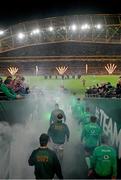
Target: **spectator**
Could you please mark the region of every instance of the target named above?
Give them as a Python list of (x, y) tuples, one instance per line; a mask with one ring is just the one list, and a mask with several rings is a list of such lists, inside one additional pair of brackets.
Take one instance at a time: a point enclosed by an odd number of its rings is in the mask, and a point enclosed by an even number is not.
[(4, 83), (8, 88), (12, 88), (12, 76), (7, 76), (7, 77), (4, 82)]
[(86, 89), (85, 94), (85, 96), (90, 97), (90, 96), (97, 97), (104, 97), (109, 98), (116, 97), (120, 97), (121, 92), (120, 88), (121, 89), (119, 84), (118, 83), (116, 88), (112, 86), (110, 82), (106, 83), (101, 83), (100, 87), (97, 83), (97, 86), (94, 85), (93, 88), (91, 87), (88, 89)]
[(53, 179), (55, 174), (56, 174), (59, 179), (63, 179), (63, 177), (60, 164), (58, 159), (54, 151), (50, 150), (48, 147), (49, 136), (46, 134), (41, 134), (41, 135), (39, 139), (40, 143), (40, 147), (32, 152), (32, 153), (28, 161), (29, 165), (31, 166), (35, 166), (35, 171), (34, 171), (36, 179)]
[(29, 92), (29, 87), (27, 86), (25, 82), (25, 78), (20, 76), (17, 76), (16, 79), (14, 79), (13, 83), (14, 91), (18, 94), (24, 95), (29, 93), (30, 91)]
[(13, 99), (11, 100), (15, 99), (19, 99), (24, 98), (22, 96), (18, 95), (14, 92), (12, 88), (7, 89), (9, 88), (3, 83), (2, 78), (0, 78), (0, 90), (5, 94), (8, 99)]
[(120, 76), (117, 84), (116, 85), (116, 97), (120, 98), (121, 96), (121, 76)]

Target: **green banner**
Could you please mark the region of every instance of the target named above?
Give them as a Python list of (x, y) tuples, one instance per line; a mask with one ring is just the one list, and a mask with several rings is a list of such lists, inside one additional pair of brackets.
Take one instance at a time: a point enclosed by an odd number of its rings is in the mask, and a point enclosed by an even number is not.
[(119, 99), (94, 98), (85, 98), (85, 99), (87, 106), (89, 106), (92, 112), (95, 114), (99, 121), (99, 123), (102, 127), (103, 128), (103, 132), (110, 137), (111, 141), (113, 146), (116, 147), (118, 154), (119, 159), (121, 156), (121, 100)]

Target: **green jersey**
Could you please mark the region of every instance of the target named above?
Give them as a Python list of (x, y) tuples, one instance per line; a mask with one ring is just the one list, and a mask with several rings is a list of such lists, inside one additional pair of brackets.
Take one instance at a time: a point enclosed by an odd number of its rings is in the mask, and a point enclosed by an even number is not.
[(81, 102), (77, 102), (72, 108), (72, 113), (75, 119), (80, 120), (81, 122), (81, 118), (85, 110), (85, 105), (83, 101), (79, 101)]
[(100, 138), (102, 131), (100, 126), (96, 123), (87, 123), (89, 124), (85, 125), (82, 131), (81, 140), (83, 140), (84, 144), (86, 147), (91, 147), (89, 148), (94, 147), (95, 147), (99, 144)]
[(3, 82), (0, 87), (0, 90), (10, 99), (16, 99), (16, 94), (12, 89), (8, 89), (7, 87)]
[(90, 112), (86, 112), (86, 111), (82, 114), (81, 123), (83, 126), (89, 123), (90, 122), (90, 118), (91, 114)]
[(76, 97), (75, 96), (71, 96), (70, 101), (71, 108), (73, 108), (75, 106), (76, 102)]
[(97, 174), (103, 177), (104, 176), (109, 176), (107, 175), (116, 176), (117, 172), (117, 165), (116, 154), (115, 150), (111, 147), (106, 145), (102, 145), (100, 146), (95, 148), (91, 161), (91, 168), (94, 169)]

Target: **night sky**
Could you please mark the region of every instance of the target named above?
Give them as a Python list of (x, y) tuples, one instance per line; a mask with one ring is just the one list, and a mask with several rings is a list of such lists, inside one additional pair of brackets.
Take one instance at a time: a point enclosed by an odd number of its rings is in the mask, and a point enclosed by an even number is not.
[(51, 17), (56, 16), (70, 15), (79, 14), (108, 14), (121, 13), (120, 2), (121, 0), (54, 0), (15, 0), (17, 1), (9, 0), (4, 0), (0, 6), (0, 27), (6, 27), (13, 24), (29, 20)]

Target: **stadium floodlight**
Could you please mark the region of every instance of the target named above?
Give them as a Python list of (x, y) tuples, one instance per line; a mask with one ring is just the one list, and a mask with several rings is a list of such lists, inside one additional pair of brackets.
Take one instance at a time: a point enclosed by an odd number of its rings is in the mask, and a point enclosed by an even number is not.
[(4, 33), (4, 31), (2, 30), (0, 30), (0, 35), (3, 35)]
[(71, 24), (71, 27), (72, 31), (76, 31), (77, 27), (74, 23), (72, 26)]
[(40, 29), (34, 29), (31, 33), (31, 35), (35, 35), (40, 33)]
[(81, 26), (81, 30), (86, 30), (90, 29), (90, 25), (88, 24), (84, 24)]
[(102, 25), (100, 24), (98, 24), (96, 25), (95, 26), (96, 29), (101, 29), (102, 27)]
[(48, 29), (51, 33), (54, 29), (51, 25)]
[(21, 33), (19, 33), (18, 36), (19, 39), (23, 39), (25, 36), (25, 34)]

